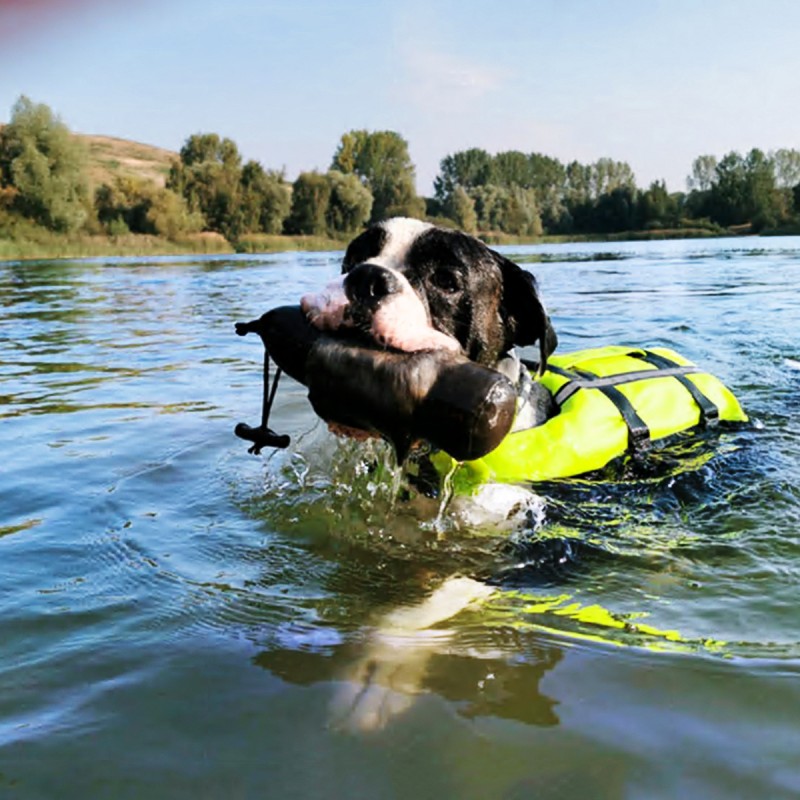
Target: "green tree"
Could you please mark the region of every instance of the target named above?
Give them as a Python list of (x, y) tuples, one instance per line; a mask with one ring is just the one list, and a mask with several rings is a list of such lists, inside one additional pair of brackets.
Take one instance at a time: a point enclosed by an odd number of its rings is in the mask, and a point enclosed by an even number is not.
[(690, 191), (707, 192), (716, 183), (718, 162), (716, 157), (712, 155), (703, 155), (696, 158), (692, 165), (692, 174), (686, 179), (687, 187)]
[(713, 155), (698, 156), (693, 162), (691, 175), (687, 177), (686, 182), (689, 194), (686, 200), (686, 212), (690, 218), (710, 220), (714, 212), (713, 206), (712, 189), (717, 181), (718, 159)]
[(711, 219), (724, 226), (739, 225), (750, 223), (757, 230), (773, 226), (788, 214), (788, 197), (776, 187), (774, 162), (760, 150), (754, 147), (744, 158), (737, 151), (726, 154), (717, 165), (715, 181), (708, 193), (706, 208)]
[(84, 147), (47, 105), (34, 103), (27, 97), (21, 95), (12, 108), (10, 122), (0, 132), (0, 186), (14, 187), (14, 209), (49, 228), (59, 231), (73, 231), (87, 220), (88, 190), (85, 172), (87, 157)]
[[(501, 218), (505, 219), (505, 211), (498, 212), (500, 197), (504, 209), (509, 208), (511, 194), (477, 191), (489, 187), (509, 190), (514, 187), (536, 190), (537, 203), (541, 216), (547, 219), (547, 227), (556, 227), (561, 224), (566, 214), (564, 201), (567, 179), (566, 167), (558, 160), (540, 153), (526, 154), (517, 150), (502, 152), (492, 156), (483, 149), (473, 148), (446, 156), (440, 163), (440, 171), (434, 182), (439, 208), (453, 219), (455, 200), (454, 193), (460, 185), (473, 200), (478, 218), (478, 227), (482, 229), (497, 229)], [(464, 208), (464, 197), (457, 202)]]
[(241, 165), (241, 157), (235, 143), (228, 138), (221, 139), (217, 133), (198, 133), (190, 136), (186, 141), (180, 151), (180, 157), (181, 163), (188, 167), (206, 163), (213, 162), (230, 169), (237, 170)]
[(637, 201), (635, 189), (628, 186), (621, 186), (601, 195), (596, 201), (591, 226), (593, 232), (623, 232), (633, 230), (639, 227), (637, 215)]
[(327, 222), (326, 218), (331, 194), (331, 184), (326, 175), (315, 172), (305, 172), (300, 174), (293, 184), (291, 212), (286, 224), (286, 232), (294, 234), (325, 235), (327, 228)]
[(462, 186), (458, 185), (450, 195), (450, 199), (446, 207), (446, 215), (452, 219), (460, 229), (469, 233), (476, 233), (478, 220), (474, 201)]
[(491, 184), (475, 188), (470, 193), (477, 217), (477, 225), (479, 230), (486, 231), (499, 231), (504, 229), (505, 212), (508, 200), (508, 190), (494, 185)]
[(103, 184), (95, 191), (95, 208), (98, 220), (111, 235), (127, 232), (158, 235), (176, 240), (180, 235), (199, 231), (203, 225), (203, 217), (198, 213), (191, 213), (184, 199), (171, 190), (159, 186), (150, 181), (129, 177), (117, 177), (112, 184)]
[(730, 152), (721, 159), (716, 168), (715, 180), (710, 189), (708, 205), (710, 217), (721, 224), (726, 225), (742, 224), (748, 221), (746, 217), (746, 172), (743, 157), (737, 152)]
[(566, 232), (570, 231), (571, 219), (565, 201), (564, 191), (555, 186), (537, 190), (537, 199), (543, 228), (550, 232)]
[(531, 188), (534, 184), (534, 172), (530, 158), (525, 154), (519, 151), (507, 151), (496, 154), (492, 160), (491, 175), (491, 183), (506, 188), (514, 187)]
[(215, 133), (190, 135), (180, 152), (180, 160), (173, 163), (167, 182), (167, 188), (175, 191), (186, 199), (192, 212), (199, 212), (204, 216), (207, 229), (220, 232), (231, 240), (237, 239), (244, 227), (244, 219), (240, 196), (241, 172), (241, 157), (234, 142), (226, 138), (222, 139)]
[(474, 204), (479, 230), (500, 231), (516, 235), (541, 235), (542, 227), (536, 200), (536, 194), (533, 190), (515, 186), (509, 188), (493, 185), (488, 185), (474, 189), (471, 194)]
[(199, 214), (190, 212), (184, 198), (165, 188), (153, 187), (149, 199), (148, 206), (145, 213), (146, 227), (148, 232), (174, 240), (183, 235), (196, 232), (203, 228), (203, 217)]
[(353, 234), (369, 220), (373, 202), (372, 196), (368, 188), (364, 186), (355, 174), (346, 174), (336, 170), (330, 170), (327, 175), (330, 185), (330, 197), (326, 214), (327, 226), (331, 232)]
[(514, 185), (508, 191), (501, 227), (505, 232), (517, 235), (525, 235), (540, 236), (542, 232), (542, 226), (537, 204), (535, 191)]
[(781, 148), (769, 154), (774, 166), (775, 182), (780, 195), (780, 201), (782, 221), (789, 221), (793, 215), (800, 212), (800, 208), (797, 204), (797, 187), (800, 187), (800, 150)]
[(746, 180), (746, 214), (754, 229), (759, 230), (774, 226), (787, 215), (786, 198), (776, 185), (775, 161), (758, 148), (754, 148), (748, 154), (745, 160)]
[(654, 181), (647, 190), (641, 193), (639, 197), (639, 225), (644, 228), (660, 228), (671, 227), (677, 224), (679, 215), (677, 199), (667, 191), (665, 181)]
[(623, 188), (635, 191), (636, 187), (635, 176), (631, 167), (625, 162), (615, 161), (609, 158), (601, 158), (592, 165), (592, 197), (596, 199), (617, 189)]
[(444, 204), (448, 202), (456, 188), (460, 186), (468, 192), (473, 189), (485, 185), (490, 182), (492, 167), (492, 158), (487, 151), (479, 148), (473, 148), (449, 155), (441, 160), (439, 173), (434, 180), (435, 198)]
[(590, 166), (584, 165), (576, 161), (572, 161), (567, 165), (566, 170), (565, 199), (569, 205), (575, 205), (584, 202), (591, 198), (592, 184), (592, 170)]
[(783, 148), (775, 151), (770, 157), (774, 165), (774, 170), (776, 186), (781, 189), (791, 189), (800, 183), (800, 150)]
[(240, 199), (243, 229), (250, 232), (260, 231), (272, 234), (280, 234), (291, 209), (291, 190), (284, 178), (283, 173), (275, 171), (265, 171), (261, 164), (251, 160), (246, 163), (242, 169), (240, 184)]
[(115, 234), (124, 228), (126, 232), (131, 231), (128, 222), (128, 217), (130, 213), (129, 200), (124, 190), (120, 185), (120, 180), (118, 179), (111, 184), (104, 183), (96, 189), (94, 203), (98, 221), (109, 231), (113, 226)]
[(425, 210), (424, 200), (417, 196), (415, 188), (415, 169), (410, 157), (406, 140), (396, 132), (390, 131), (370, 132), (366, 130), (354, 130), (343, 135), (333, 158), (331, 169), (347, 174), (355, 174), (370, 191), (373, 198), (371, 221), (376, 221), (393, 215), (424, 216)]
[(560, 195), (564, 193), (566, 178), (566, 168), (558, 159), (539, 153), (532, 153), (528, 156), (532, 180), (532, 187), (541, 193), (549, 192)]

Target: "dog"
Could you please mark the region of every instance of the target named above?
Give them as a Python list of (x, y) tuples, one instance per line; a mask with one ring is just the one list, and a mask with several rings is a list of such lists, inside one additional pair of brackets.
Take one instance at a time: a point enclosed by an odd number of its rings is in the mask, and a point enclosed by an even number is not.
[[(557, 348), (557, 338), (533, 275), (466, 233), (407, 218), (394, 218), (373, 225), (351, 242), (344, 255), (341, 278), (328, 285), (321, 293), (303, 296), (300, 305), (310, 321), (321, 330), (333, 333), (357, 331), (377, 345), (407, 353), (442, 349), (459, 352), (478, 364), (499, 370), (517, 386), (518, 400), (514, 431), (541, 424), (557, 411), (548, 392), (530, 380), (530, 372), (517, 356), (513, 348), (539, 344), (538, 372), (544, 372), (548, 356)], [(363, 432), (333, 425), (334, 432), (363, 439)]]
[[(342, 261), (342, 276), (319, 293), (303, 296), (300, 306), (314, 326), (331, 334), (356, 332), (378, 346), (408, 353), (430, 350), (447, 350), (463, 354), (476, 363), (502, 371), (518, 389), (518, 399), (514, 430), (543, 423), (554, 411), (551, 395), (531, 380), (528, 366), (515, 354), (515, 347), (538, 346), (538, 371), (543, 371), (558, 341), (534, 276), (470, 235), (409, 218), (393, 218), (371, 226), (349, 243)], [(428, 631), (473, 603), (484, 599), (495, 591), (485, 583), (456, 575), (433, 592), (423, 603), (396, 611), (380, 620), (363, 659), (356, 665), (345, 692), (335, 701), (337, 716), (347, 727), (363, 730), (383, 727), (389, 719), (407, 708), (422, 679), (431, 652)], [(530, 513), (538, 498), (523, 487), (485, 487), (479, 493), (475, 503), (489, 509), (498, 498), (490, 496), (495, 488), (504, 508), (500, 515)], [(334, 433), (364, 439), (363, 432), (333, 425)]]
[[(594, 419), (605, 420), (609, 404), (614, 410), (614, 446), (620, 454), (628, 446), (632, 461), (651, 446), (651, 430), (631, 400), (615, 388), (623, 383), (644, 383), (644, 395), (658, 384), (658, 417), (651, 406), (645, 417), (658, 423), (658, 442), (697, 427), (747, 423), (747, 416), (734, 396), (718, 379), (667, 348), (595, 348), (612, 352), (611, 358), (625, 362), (619, 371), (582, 369), (586, 351), (576, 360), (551, 358), (558, 341), (534, 276), (465, 233), (406, 218), (394, 218), (370, 227), (350, 243), (343, 258), (342, 276), (320, 293), (303, 296), (300, 308), (318, 330), (367, 340), (373, 347), (406, 353), (446, 350), (504, 374), (517, 389), (517, 405), (511, 432), (526, 431), (521, 438), (530, 439), (528, 431), (562, 412), (561, 422), (580, 419), (583, 423), (581, 443), (592, 439)], [(335, 703), (338, 719), (345, 727), (361, 730), (378, 729), (407, 708), (422, 685), (429, 657), (448, 639), (440, 625), (473, 603), (483, 602), (504, 583), (503, 576), (492, 575), (483, 581), (455, 574), (436, 588), (423, 602), (402, 607), (378, 620), (364, 653)], [(536, 530), (543, 520), (543, 502), (531, 491), (510, 481), (505, 484), (482, 483), (469, 498), (469, 514), (456, 507), (459, 497), (447, 509), (456, 518), (479, 519), (515, 531)], [(585, 543), (553, 540), (547, 543), (530, 542), (547, 564), (568, 564)], [(558, 411), (558, 395), (564, 405), (581, 388), (600, 391), (578, 395), (603, 405), (597, 416), (573, 403), (573, 410)], [(519, 358), (514, 348), (538, 345), (538, 364)], [(553, 398), (541, 385), (555, 374), (565, 379)], [(511, 536), (513, 546), (528, 546), (519, 537)], [(532, 369), (543, 375), (541, 381), (530, 379)], [(360, 432), (343, 429), (335, 432), (358, 436)], [(357, 384), (359, 375), (346, 374)]]
[(349, 244), (342, 263), (342, 280), (333, 284), (323, 296), (305, 295), (300, 304), (313, 323), (322, 329), (335, 331), (352, 325), (367, 333), (379, 344), (408, 352), (429, 349), (459, 349), (471, 360), (492, 368), (515, 347), (539, 343), (542, 362), (555, 348), (558, 341), (540, 296), (534, 276), (486, 246), (482, 241), (459, 231), (441, 228), (415, 219), (395, 218), (373, 225)]

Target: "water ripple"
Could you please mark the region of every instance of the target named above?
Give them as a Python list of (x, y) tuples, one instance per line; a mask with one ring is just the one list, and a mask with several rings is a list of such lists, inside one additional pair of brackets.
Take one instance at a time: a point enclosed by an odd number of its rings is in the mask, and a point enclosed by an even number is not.
[[(328, 686), (362, 656), (382, 615), (425, 598), (453, 573), (478, 577), (497, 589), (488, 603), (457, 616), (424, 642), (405, 643), (429, 659), (422, 686), (472, 720), (501, 719), (553, 727), (599, 706), (600, 694), (577, 710), (570, 697), (623, 679), (622, 700), (654, 670), (669, 687), (713, 689), (702, 676), (723, 675), (732, 687), (745, 674), (780, 707), (774, 674), (796, 678), (800, 647), (796, 623), (796, 590), (800, 569), (800, 348), (800, 243), (794, 240), (725, 240), (502, 248), (509, 255), (534, 267), (565, 350), (618, 342), (667, 344), (708, 367), (736, 389), (754, 424), (706, 437), (679, 438), (641, 462), (622, 463), (592, 478), (533, 486), (542, 513), (510, 526), (441, 509), (439, 501), (403, 493), (404, 477), (390, 466), (386, 450), (339, 445), (313, 417), (303, 388), (286, 379), (272, 411), (277, 426), (294, 436), (291, 449), (252, 459), (231, 432), (235, 421), (259, 418), (261, 345), (234, 336), (232, 323), (289, 301), (337, 274), (337, 255), (141, 259), (0, 265), (0, 407), (3, 462), (0, 466), (0, 562), (3, 566), (0, 744), (20, 740), (63, 741), (135, 718), (141, 701), (150, 715), (171, 701), (193, 710), (179, 736), (192, 739), (198, 706), (211, 715), (218, 692), (256, 707), (263, 691), (287, 692), (286, 685)], [(662, 746), (704, 714), (699, 705), (674, 718)], [(211, 682), (205, 669), (222, 651), (234, 654)], [(739, 694), (714, 699), (736, 717)], [(251, 696), (237, 695), (239, 682), (262, 680)], [(642, 715), (661, 697), (650, 688)], [(116, 706), (128, 690), (131, 698), (123, 716)], [(308, 696), (307, 713), (319, 707), (320, 696)], [(145, 713), (138, 733), (155, 731)], [(283, 715), (297, 725), (307, 712)], [(669, 709), (683, 694), (670, 688)]]

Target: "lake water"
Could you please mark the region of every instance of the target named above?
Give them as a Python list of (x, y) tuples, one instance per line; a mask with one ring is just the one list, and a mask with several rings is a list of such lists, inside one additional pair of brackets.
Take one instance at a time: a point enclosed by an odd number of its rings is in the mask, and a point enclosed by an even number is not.
[[(635, 469), (600, 479), (538, 485), (540, 517), (524, 534), (458, 521), (436, 507), (395, 502), (396, 475), (370, 466), (386, 453), (335, 442), (310, 411), (303, 388), (284, 379), (271, 417), (275, 428), (294, 437), (290, 449), (254, 458), (232, 432), (236, 421), (258, 422), (262, 344), (235, 336), (232, 327), (325, 282), (337, 273), (340, 253), (0, 263), (0, 796), (11, 798), (709, 798), (800, 797), (800, 238), (505, 247), (504, 253), (536, 272), (564, 350), (613, 343), (668, 345), (707, 367), (735, 390), (753, 421), (743, 429), (674, 444)], [(394, 662), (418, 670), (421, 691), (407, 709), (374, 733), (357, 732), (330, 715), (382, 614), (424, 597), (450, 574), (515, 576), (485, 604), (459, 614), (420, 641), (394, 642)]]

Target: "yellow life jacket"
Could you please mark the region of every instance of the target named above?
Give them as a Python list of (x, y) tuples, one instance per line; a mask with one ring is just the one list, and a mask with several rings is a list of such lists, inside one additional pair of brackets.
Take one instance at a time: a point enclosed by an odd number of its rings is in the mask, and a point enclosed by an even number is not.
[(712, 425), (719, 421), (744, 422), (748, 419), (734, 395), (718, 380), (672, 350), (665, 348), (636, 349), (623, 346), (609, 346), (549, 357), (547, 371), (537, 379), (552, 395), (560, 412), (539, 426), (510, 433), (497, 448), (482, 458), (457, 465), (450, 456), (439, 451), (430, 457), (440, 474), (454, 473), (455, 486), (461, 490), (486, 482), (524, 482), (576, 476), (599, 469), (626, 452), (646, 449), (651, 442), (702, 425)]

